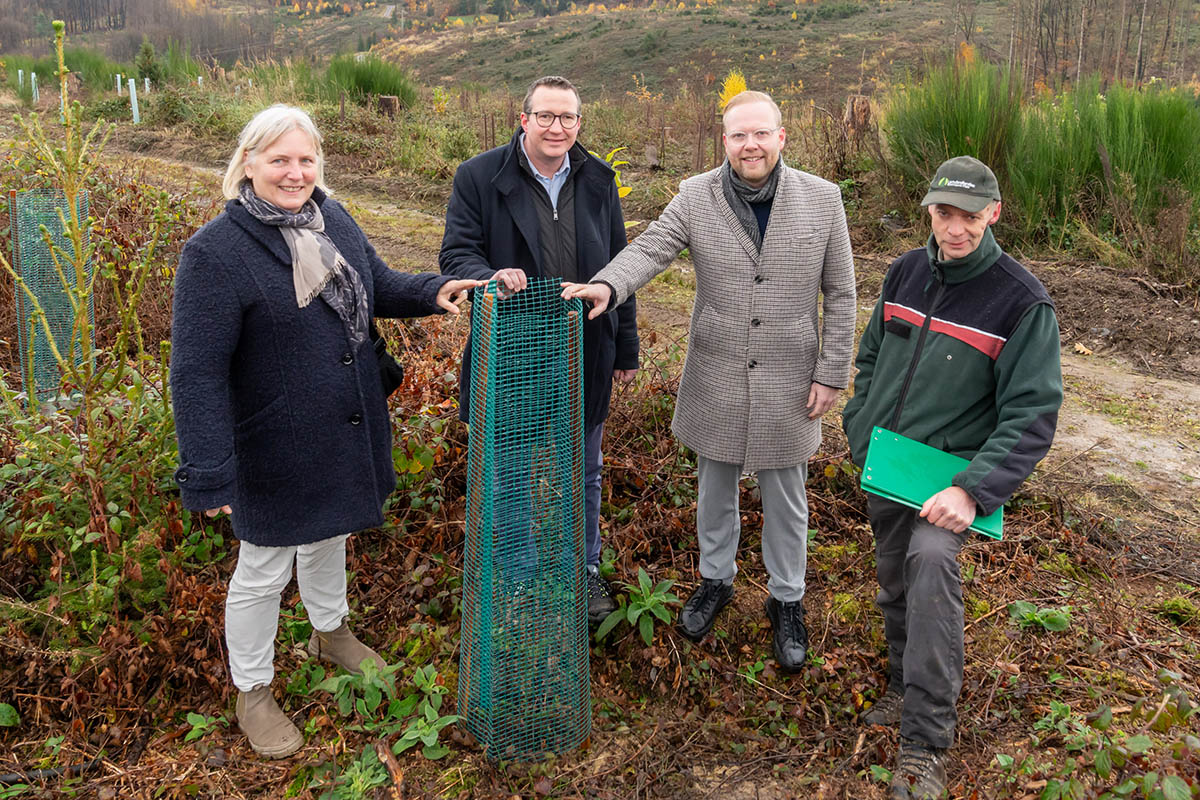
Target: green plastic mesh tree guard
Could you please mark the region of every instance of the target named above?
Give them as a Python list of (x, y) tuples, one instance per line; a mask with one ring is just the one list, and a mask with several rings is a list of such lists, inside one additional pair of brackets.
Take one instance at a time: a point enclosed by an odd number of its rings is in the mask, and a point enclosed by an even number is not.
[[(75, 314), (51, 254), (41, 232), (42, 224), (46, 227), (55, 246), (71, 254), (74, 248), (63, 232), (63, 224), (58, 212), (69, 214), (69, 206), (64, 196), (51, 190), (31, 190), (9, 192), (9, 208), (14, 269), (32, 290), (46, 316), (49, 327), (61, 355), (68, 358), (75, 321)], [(62, 376), (43, 328), (38, 323), (31, 332), (33, 305), (18, 286), (15, 292), (23, 387), (29, 397), (39, 400), (53, 398), (58, 392)], [(88, 216), (88, 198), (86, 192), (81, 192), (78, 201), (78, 212), (81, 222)], [(73, 267), (59, 260), (70, 287), (74, 287), (76, 278)], [(87, 325), (94, 326), (94, 305), (90, 297), (87, 309)], [(88, 262), (86, 273), (89, 280), (92, 266)], [(85, 231), (84, 248), (88, 246), (89, 238)], [(77, 364), (81, 356), (77, 351), (75, 357)]]
[(583, 474), (582, 313), (580, 300), (563, 301), (557, 279), (531, 279), (528, 288), (504, 300), (498, 297), (495, 281), (476, 291), (472, 310), (471, 403), (458, 712), (465, 726), (492, 759), (525, 760), (571, 751), (590, 737), (591, 722), (585, 578)]

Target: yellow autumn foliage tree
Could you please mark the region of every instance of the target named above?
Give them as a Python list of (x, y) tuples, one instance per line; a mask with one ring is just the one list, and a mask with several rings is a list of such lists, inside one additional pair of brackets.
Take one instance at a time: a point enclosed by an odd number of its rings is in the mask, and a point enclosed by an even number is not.
[(742, 92), (747, 90), (747, 86), (745, 78), (741, 70), (735, 68), (728, 73), (723, 82), (721, 90), (719, 94), (720, 106), (722, 110), (731, 98)]

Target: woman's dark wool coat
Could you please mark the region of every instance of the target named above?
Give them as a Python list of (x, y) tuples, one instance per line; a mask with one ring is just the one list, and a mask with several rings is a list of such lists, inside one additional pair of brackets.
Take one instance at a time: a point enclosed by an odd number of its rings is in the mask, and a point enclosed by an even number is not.
[[(263, 546), (296, 546), (382, 524), (382, 503), (395, 486), (391, 427), (371, 339), (352, 352), (341, 319), (319, 297), (303, 309), (296, 305), (290, 252), (279, 229), (261, 224), (233, 199), (222, 214), (199, 230), (184, 246), (175, 282), (170, 379), (181, 462), (174, 476), (186, 507), (197, 511), (231, 505), (233, 530), (239, 539)], [(384, 264), (345, 209), (317, 189), (313, 195), (324, 216), (326, 232), (361, 278), (374, 316), (407, 317), (436, 313), (436, 292), (449, 278), (433, 274), (415, 275), (392, 271)]]

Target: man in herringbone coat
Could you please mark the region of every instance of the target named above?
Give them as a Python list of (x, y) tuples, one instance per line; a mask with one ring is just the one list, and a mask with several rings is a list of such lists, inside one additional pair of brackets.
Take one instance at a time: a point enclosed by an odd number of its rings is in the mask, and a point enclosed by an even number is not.
[(718, 169), (687, 179), (659, 218), (587, 284), (566, 284), (563, 296), (590, 300), (593, 317), (618, 304), (664, 269), (686, 248), (690, 250), (696, 278), (696, 294), (689, 332), (689, 344), (672, 426), (677, 439), (697, 453), (699, 468), (697, 521), (701, 582), (681, 610), (679, 628), (697, 642), (710, 631), (718, 611), (732, 599), (740, 525), (737, 485), (743, 472), (756, 472), (763, 503), (763, 560), (769, 576), (766, 610), (774, 629), (774, 653), (784, 671), (798, 671), (805, 661), (808, 637), (803, 618), (808, 512), (805, 492), (806, 464), (820, 444), (822, 418), (848, 383), (856, 307), (852, 253), (840, 191), (835, 184), (786, 166), (779, 157), (786, 140), (778, 107), (766, 93), (744, 92), (729, 100), (723, 115), (726, 162)]

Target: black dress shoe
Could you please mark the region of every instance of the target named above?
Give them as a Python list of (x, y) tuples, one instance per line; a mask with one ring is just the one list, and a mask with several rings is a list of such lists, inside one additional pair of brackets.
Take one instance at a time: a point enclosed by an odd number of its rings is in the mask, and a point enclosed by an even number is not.
[(766, 613), (774, 630), (773, 637), (774, 655), (782, 670), (789, 673), (799, 672), (804, 666), (808, 648), (808, 634), (804, 621), (804, 611), (802, 601), (783, 603), (768, 595), (766, 603)]
[(685, 603), (678, 616), (678, 627), (682, 634), (694, 642), (700, 642), (710, 631), (714, 623), (717, 613), (731, 601), (733, 594), (733, 586), (722, 581), (711, 579), (703, 579)]

